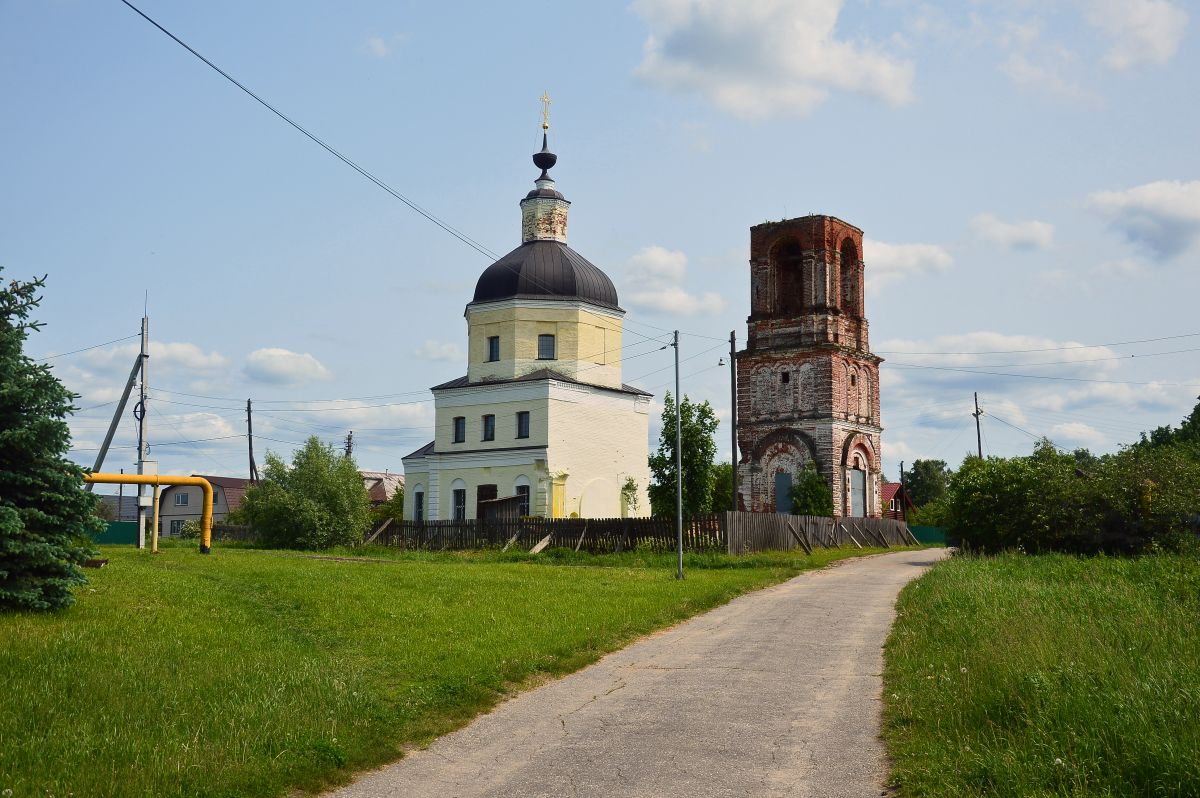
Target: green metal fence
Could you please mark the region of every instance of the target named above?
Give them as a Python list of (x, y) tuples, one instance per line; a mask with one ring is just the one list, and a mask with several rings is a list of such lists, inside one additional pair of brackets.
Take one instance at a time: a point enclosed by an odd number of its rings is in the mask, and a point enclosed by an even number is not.
[(138, 538), (138, 524), (134, 521), (110, 521), (105, 531), (95, 536), (93, 540), (96, 544), (115, 545), (136, 545)]
[(946, 544), (946, 528), (931, 526), (909, 526), (910, 530), (919, 542), (924, 543), (933, 543)]

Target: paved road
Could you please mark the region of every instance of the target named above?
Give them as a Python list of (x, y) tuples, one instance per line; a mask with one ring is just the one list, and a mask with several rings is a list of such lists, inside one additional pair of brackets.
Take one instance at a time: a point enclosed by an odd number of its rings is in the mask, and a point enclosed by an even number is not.
[(749, 595), (636, 643), (575, 674), (512, 699), (468, 726), (332, 794), (338, 798), (430, 798), (610, 796), (880, 796), (887, 765), (880, 738), (881, 648), (894, 617), (894, 602), (901, 587), (943, 556), (943, 550), (923, 550), (850, 560)]

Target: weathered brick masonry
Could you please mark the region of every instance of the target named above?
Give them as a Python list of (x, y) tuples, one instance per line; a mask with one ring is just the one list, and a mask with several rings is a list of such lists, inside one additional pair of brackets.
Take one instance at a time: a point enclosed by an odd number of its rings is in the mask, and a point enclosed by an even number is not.
[(864, 305), (863, 231), (833, 216), (814, 215), (751, 227), (751, 307), (746, 348), (737, 356), (740, 468), (740, 501), (744, 509), (765, 512), (791, 508), (786, 496), (794, 477), (811, 460), (831, 484), (836, 514), (880, 516), (880, 490), (879, 357), (870, 352)]

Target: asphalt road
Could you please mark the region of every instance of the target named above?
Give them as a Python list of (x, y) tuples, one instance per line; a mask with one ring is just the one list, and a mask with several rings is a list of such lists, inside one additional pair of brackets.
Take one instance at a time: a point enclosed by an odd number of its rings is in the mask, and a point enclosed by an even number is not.
[(944, 550), (923, 550), (849, 560), (741, 598), (634, 644), (573, 675), (515, 697), (462, 729), (331, 794), (337, 798), (431, 798), (609, 796), (878, 796), (885, 793), (886, 757), (880, 738), (881, 648), (894, 617), (894, 603), (901, 588), (944, 555)]

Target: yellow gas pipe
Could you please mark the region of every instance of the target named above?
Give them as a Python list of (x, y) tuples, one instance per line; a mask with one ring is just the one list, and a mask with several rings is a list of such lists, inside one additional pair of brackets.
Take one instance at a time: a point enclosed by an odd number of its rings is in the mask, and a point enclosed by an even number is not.
[[(160, 485), (177, 485), (200, 486), (203, 491), (203, 505), (201, 523), (201, 534), (200, 553), (207, 554), (211, 552), (211, 540), (213, 504), (213, 492), (211, 484), (203, 477), (163, 475), (141, 475), (102, 473), (84, 474), (84, 482), (106, 484), (139, 484), (155, 486), (155, 506), (157, 510), (157, 498)], [(155, 512), (153, 538), (156, 551), (157, 535), (157, 512)]]

